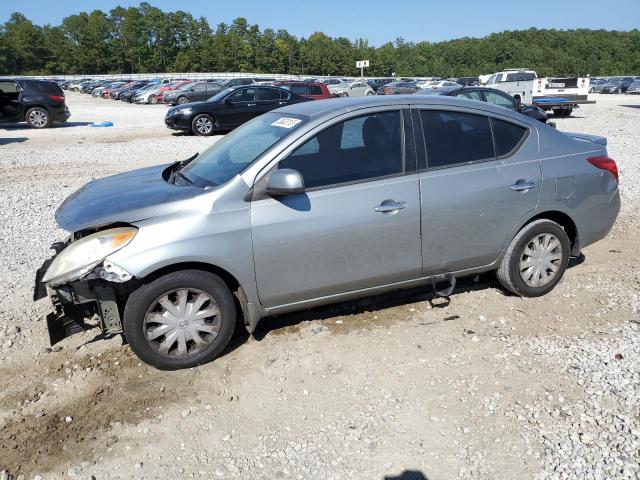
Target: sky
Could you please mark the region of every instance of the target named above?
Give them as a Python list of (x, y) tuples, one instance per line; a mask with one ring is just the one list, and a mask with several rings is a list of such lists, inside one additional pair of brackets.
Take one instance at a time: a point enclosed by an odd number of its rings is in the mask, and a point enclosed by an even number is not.
[[(565, 29), (582, 28), (617, 30), (629, 30), (640, 27), (640, 0), (616, 0), (610, 4), (601, 0), (564, 0), (560, 1), (482, 0), (305, 0), (290, 1), (280, 0), (149, 0), (149, 3), (165, 11), (184, 10), (197, 17), (204, 16), (213, 27), (220, 22), (230, 23), (234, 18), (245, 17), (250, 23), (259, 25), (261, 29), (269, 27), (276, 30), (282, 28), (299, 37), (307, 37), (317, 30), (334, 37), (341, 36), (351, 39), (366, 38), (374, 47), (402, 36), (406, 41), (439, 41), (467, 36), (478, 37), (506, 30), (518, 30), (532, 27)], [(10, 0), (0, 0), (0, 23), (4, 23), (13, 11), (18, 11), (37, 24), (59, 24), (64, 17), (83, 11), (98, 9), (107, 12), (115, 6), (137, 6), (140, 1), (120, 0), (25, 0), (18, 2)]]

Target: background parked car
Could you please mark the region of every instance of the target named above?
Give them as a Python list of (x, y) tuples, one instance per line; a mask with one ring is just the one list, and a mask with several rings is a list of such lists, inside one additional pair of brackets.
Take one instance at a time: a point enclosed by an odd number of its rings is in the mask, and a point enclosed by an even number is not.
[(364, 81), (355, 81), (357, 82), (341, 83), (336, 85), (332, 85), (328, 88), (332, 96), (337, 97), (357, 97), (374, 95), (375, 91)]
[(332, 97), (326, 84), (322, 83), (305, 81), (280, 81), (278, 82), (273, 82), (273, 85), (290, 90), (293, 93), (316, 100), (327, 99)]
[(170, 108), (165, 117), (165, 123), (170, 129), (191, 131), (198, 135), (207, 136), (219, 131), (231, 130), (259, 115), (283, 106), (312, 100), (282, 88), (271, 86), (255, 86), (251, 85), (226, 89), (204, 102), (194, 102)]
[(415, 95), (438, 95), (469, 99), (491, 103), (523, 114), (547, 124), (548, 118), (546, 112), (536, 106), (530, 106), (519, 102), (512, 96), (500, 90), (482, 87), (478, 86), (474, 87), (464, 87), (459, 85), (455, 87), (445, 87), (437, 89), (423, 89), (416, 92)]
[(126, 84), (119, 88), (110, 91), (110, 97), (113, 99), (118, 100), (121, 94), (129, 91), (136, 90), (148, 84), (150, 81), (137, 81)]
[(157, 102), (157, 96), (156, 96), (159, 91), (164, 85), (162, 84), (157, 84), (153, 88), (140, 90), (134, 97), (133, 102), (139, 104), (147, 104), (151, 103), (150, 98), (153, 102)]
[(153, 82), (149, 82), (137, 88), (127, 90), (121, 93), (119, 97), (119, 100), (130, 103), (132, 103), (135, 96), (139, 93), (141, 93), (147, 90), (153, 89), (157, 88), (158, 84)]
[(454, 82), (446, 80), (442, 80), (440, 81), (433, 81), (417, 82), (416, 85), (423, 89), (436, 89), (446, 87), (456, 87), (461, 86)]
[(46, 128), (52, 126), (54, 122), (65, 122), (71, 115), (66, 105), (64, 93), (57, 83), (43, 80), (15, 78), (2, 78), (0, 82), (0, 123), (26, 122), (30, 126), (34, 128)]
[(635, 81), (631, 84), (630, 84), (626, 91), (627, 94), (640, 94), (640, 81)]
[(460, 77), (452, 81), (458, 84), (464, 86), (476, 86), (480, 84), (479, 79), (479, 77)]
[(367, 80), (367, 84), (375, 91), (373, 92), (377, 92), (379, 88), (389, 83), (394, 81), (394, 79), (392, 78), (383, 78), (379, 79), (371, 79)]
[(377, 94), (380, 95), (405, 94), (412, 94), (416, 92), (419, 88), (415, 83), (399, 81), (395, 82), (391, 82), (378, 89)]
[(178, 90), (168, 93), (166, 99), (171, 105), (181, 105), (193, 102), (206, 100), (215, 95), (223, 89), (219, 83), (202, 81), (192, 84), (187, 88), (183, 90)]
[(603, 85), (601, 93), (606, 94), (616, 94), (625, 93), (634, 80), (632, 77), (621, 77), (612, 79), (610, 81)]

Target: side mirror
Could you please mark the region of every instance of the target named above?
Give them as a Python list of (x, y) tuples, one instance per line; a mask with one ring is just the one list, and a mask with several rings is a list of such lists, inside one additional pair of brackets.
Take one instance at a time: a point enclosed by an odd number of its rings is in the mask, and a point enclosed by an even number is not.
[(273, 196), (299, 195), (305, 193), (304, 181), (300, 172), (292, 169), (281, 169), (273, 172), (268, 179), (266, 187), (266, 193)]

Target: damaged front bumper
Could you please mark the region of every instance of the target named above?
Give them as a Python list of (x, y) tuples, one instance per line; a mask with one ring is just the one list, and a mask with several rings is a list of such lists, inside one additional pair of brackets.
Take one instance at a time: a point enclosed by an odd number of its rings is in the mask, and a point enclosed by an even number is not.
[[(123, 332), (120, 307), (121, 299), (125, 298), (126, 285), (121, 283), (113, 283), (105, 280), (94, 273), (89, 274), (85, 278), (64, 284), (53, 286), (47, 285), (41, 280), (57, 254), (64, 248), (65, 244), (60, 243), (52, 245), (52, 249), (56, 252), (54, 256), (43, 263), (36, 273), (34, 293), (33, 297), (34, 301), (50, 296), (54, 310), (46, 316), (50, 342), (53, 345), (70, 336), (99, 326), (103, 334), (115, 334)], [(100, 321), (99, 325), (86, 322), (97, 314)]]

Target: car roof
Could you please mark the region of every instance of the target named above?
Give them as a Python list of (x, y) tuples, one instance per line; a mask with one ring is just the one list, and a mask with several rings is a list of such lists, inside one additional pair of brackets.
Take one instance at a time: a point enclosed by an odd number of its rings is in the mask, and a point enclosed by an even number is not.
[(486, 102), (480, 102), (476, 100), (464, 99), (442, 95), (389, 95), (385, 96), (351, 97), (308, 102), (290, 105), (276, 110), (278, 112), (305, 116), (313, 118), (331, 114), (333, 116), (369, 107), (403, 105), (419, 106), (424, 105), (462, 107), (512, 117), (520, 121), (527, 121), (529, 117), (524, 117), (520, 114), (503, 107)]

